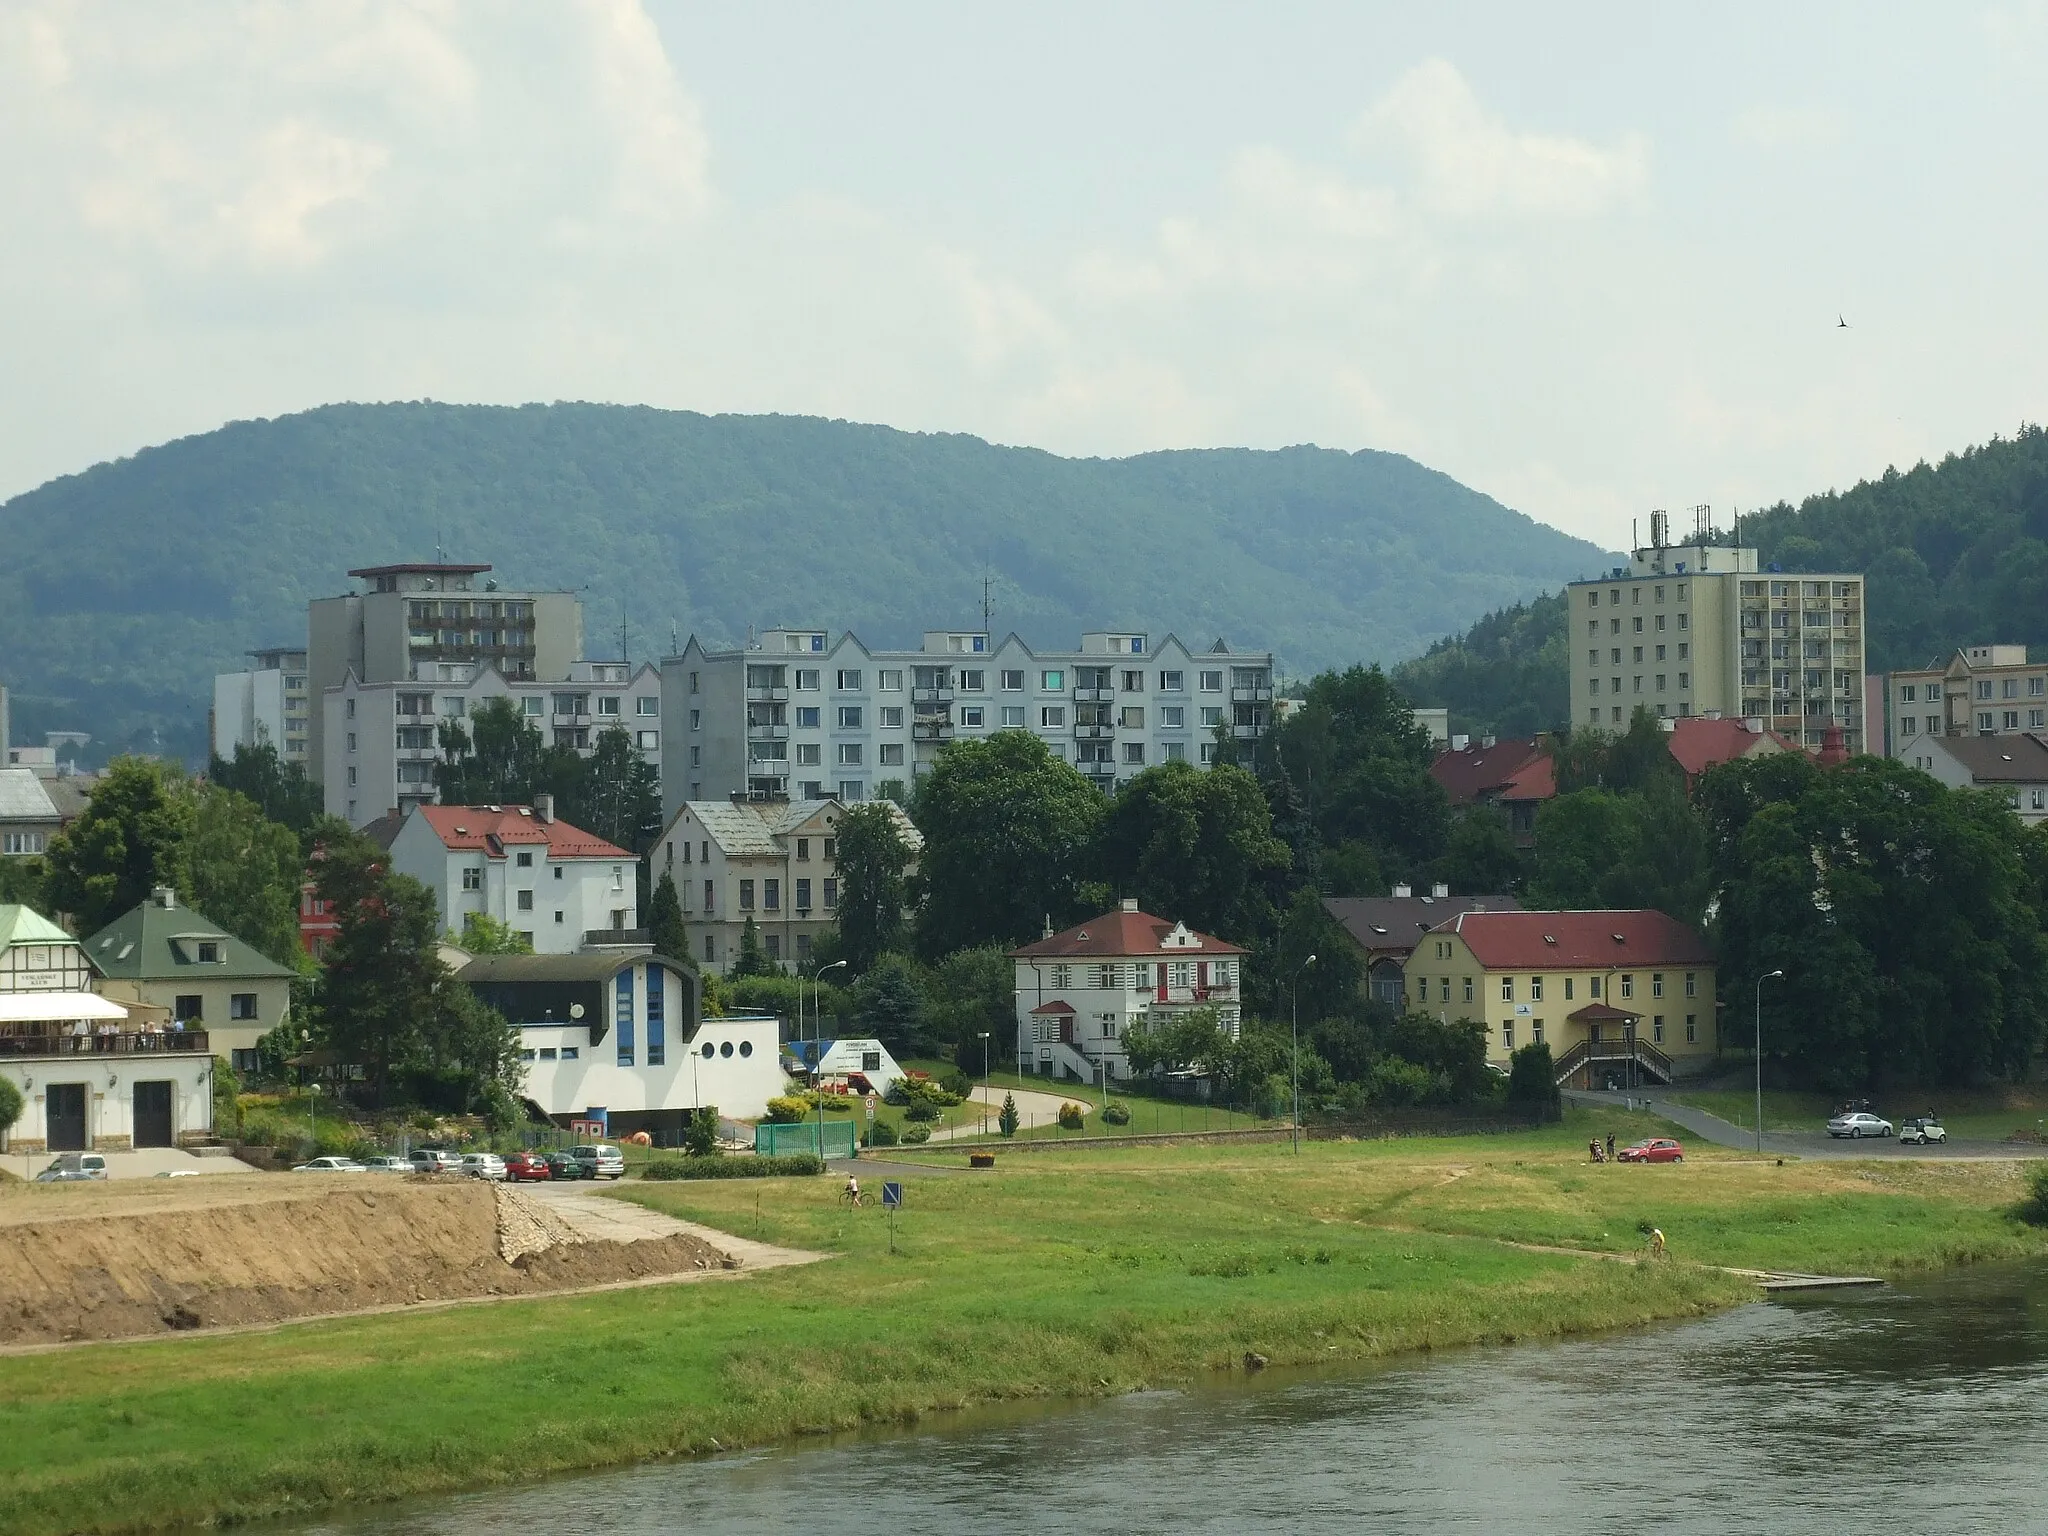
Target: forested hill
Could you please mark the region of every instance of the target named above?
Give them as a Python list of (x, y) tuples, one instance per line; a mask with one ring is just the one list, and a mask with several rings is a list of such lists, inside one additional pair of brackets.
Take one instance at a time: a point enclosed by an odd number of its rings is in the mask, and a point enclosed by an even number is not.
[(984, 573), (992, 577), (996, 627), (1036, 644), (1070, 646), (1084, 629), (1127, 626), (1275, 649), (1292, 674), (1356, 660), (1392, 662), (1479, 614), (1602, 566), (1603, 554), (1399, 455), (1314, 449), (1166, 451), (1122, 460), (1076, 460), (977, 440), (807, 418), (719, 416), (589, 404), (502, 408), (417, 404), (333, 406), (274, 420), (237, 423), (52, 482), (0, 506), (0, 679), (15, 688), (17, 735), (74, 724), (118, 743), (160, 726), (165, 747), (192, 750), (207, 713), (211, 673), (241, 665), (246, 648), (303, 640), (306, 599), (346, 590), (349, 567), (434, 556), (491, 563), (504, 585), (583, 589), (589, 655), (616, 655), (623, 603), (635, 658), (660, 654), (674, 630), (737, 642), (754, 626), (805, 624), (852, 629), (870, 643), (913, 644), (922, 630), (978, 623)]
[[(1889, 468), (1880, 478), (1743, 516), (1742, 537), (1787, 571), (1860, 570), (1868, 577), (1867, 635), (1873, 671), (1921, 665), (1965, 644), (1995, 642), (2048, 647), (2048, 433), (2028, 425), (2014, 439), (1997, 439), (1904, 472)], [(1396, 670), (1397, 681), (1420, 703), (1452, 707), (1454, 730), (1516, 735), (1565, 722), (1569, 704), (1563, 604), (1554, 596), (1518, 603), (1494, 613)]]

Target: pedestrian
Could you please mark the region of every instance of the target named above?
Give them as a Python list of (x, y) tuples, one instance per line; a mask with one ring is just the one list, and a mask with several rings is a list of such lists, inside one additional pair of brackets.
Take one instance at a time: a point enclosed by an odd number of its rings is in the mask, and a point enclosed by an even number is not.
[(1615, 1134), (1611, 1132), (1606, 1136), (1605, 1149), (1607, 1159), (1611, 1161), (1614, 1157), (1615, 1147)]

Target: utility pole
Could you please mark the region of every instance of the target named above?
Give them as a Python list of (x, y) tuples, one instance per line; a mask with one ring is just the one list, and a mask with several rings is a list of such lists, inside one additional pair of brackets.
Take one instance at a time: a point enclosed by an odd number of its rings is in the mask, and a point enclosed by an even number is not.
[(1298, 1156), (1300, 1136), (1298, 994), (1299, 982), (1306, 969), (1315, 963), (1317, 956), (1312, 953), (1296, 968), (1291, 989), (1292, 1042), (1291, 1069), (1292, 1103), (1292, 1142), (1294, 1155)]

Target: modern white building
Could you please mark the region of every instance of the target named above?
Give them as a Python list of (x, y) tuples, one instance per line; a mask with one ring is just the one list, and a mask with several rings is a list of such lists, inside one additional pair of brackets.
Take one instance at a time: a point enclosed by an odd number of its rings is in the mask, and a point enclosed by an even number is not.
[(1132, 1031), (1170, 1022), (1176, 1015), (1197, 1008), (1215, 1008), (1220, 1026), (1235, 1039), (1240, 1023), (1245, 949), (1139, 910), (1136, 900), (1124, 899), (1120, 908), (1010, 952), (1015, 965), (1018, 1070), (1092, 1082), (1131, 1076), (1124, 1039)]
[(1638, 706), (1663, 719), (1715, 714), (1753, 720), (1812, 752), (1823, 746), (1829, 727), (1839, 728), (1850, 755), (1865, 751), (1865, 611), (1863, 578), (1860, 574), (1759, 571), (1756, 549), (1712, 544), (1703, 520), (1692, 545), (1670, 545), (1667, 514), (1655, 512), (1650, 546), (1634, 550), (1629, 565), (1567, 586), (1572, 722), (1611, 731), (1624, 730)]
[(1018, 637), (972, 631), (928, 631), (919, 650), (872, 650), (851, 633), (781, 628), (767, 630), (746, 648), (709, 648), (695, 637), (661, 664), (663, 809), (671, 817), (683, 803), (740, 796), (854, 802), (872, 798), (883, 781), (909, 782), (947, 743), (1007, 729), (1031, 731), (1105, 789), (1165, 760), (1211, 761), (1219, 729), (1240, 739), (1255, 739), (1269, 722), (1273, 692), (1272, 653), (1235, 651), (1221, 640), (1195, 651), (1170, 634), (1159, 640), (1134, 630), (1086, 633), (1078, 651), (1036, 652)]
[(632, 854), (555, 817), (551, 797), (542, 795), (533, 806), (418, 806), (407, 816), (391, 843), (392, 869), (420, 881), (434, 892), (445, 928), (459, 937), (468, 914), (486, 915), (521, 933), (539, 954), (569, 955), (591, 944), (623, 943), (638, 930), (636, 862)]
[(237, 748), (269, 743), (284, 761), (311, 772), (310, 726), (311, 710), (305, 649), (276, 648), (250, 652), (254, 665), (248, 670), (216, 675), (211, 720), (211, 752), (219, 758), (231, 761)]
[(701, 983), (687, 964), (643, 950), (604, 950), (572, 955), (478, 956), (457, 973), (479, 998), (497, 1009), (520, 1033), (524, 1097), (559, 1125), (576, 1120), (602, 1121), (613, 1138), (645, 1131), (661, 1146), (676, 1146), (694, 1109), (714, 1105), (725, 1118), (757, 1119), (785, 1085), (773, 1016), (701, 1019)]
[[(674, 879), (689, 939), (690, 960), (724, 975), (738, 957), (746, 922), (753, 920), (768, 959), (803, 970), (811, 959), (816, 940), (836, 925), (838, 911), (837, 825), (844, 809), (835, 798), (819, 800), (690, 801), (676, 810), (650, 854), (650, 878), (657, 882), (665, 874)], [(886, 803), (914, 857), (923, 840), (905, 812), (891, 802)]]
[(1930, 738), (1969, 736), (2009, 736), (2048, 730), (2048, 661), (2030, 661), (2025, 645), (1975, 645), (1957, 649), (1946, 661), (1920, 669), (1891, 672), (1886, 681), (1891, 756), (1916, 763), (1929, 755)]
[(429, 677), (408, 681), (365, 682), (351, 675), (323, 694), (326, 809), (359, 828), (386, 814), (436, 802), (435, 768), (442, 758), (438, 728), (444, 721), (467, 725), (479, 707), (492, 699), (507, 698), (548, 743), (590, 753), (604, 731), (614, 726), (628, 731), (639, 754), (659, 768), (660, 679), (652, 665), (581, 661), (570, 664), (567, 679), (545, 682), (509, 678), (492, 662), (434, 662)]

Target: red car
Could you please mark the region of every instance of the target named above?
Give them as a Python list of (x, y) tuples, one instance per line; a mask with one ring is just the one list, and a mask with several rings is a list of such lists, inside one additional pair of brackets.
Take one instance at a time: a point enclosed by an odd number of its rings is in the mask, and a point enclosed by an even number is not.
[(553, 1174), (545, 1157), (535, 1152), (524, 1152), (507, 1156), (504, 1160), (508, 1182), (550, 1180)]
[(1669, 1138), (1650, 1138), (1623, 1149), (1617, 1155), (1617, 1161), (1627, 1163), (1679, 1163), (1683, 1161), (1683, 1151), (1680, 1142)]

